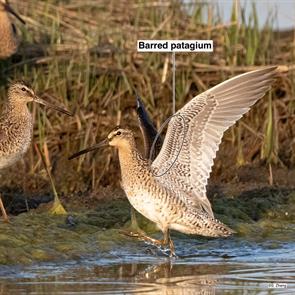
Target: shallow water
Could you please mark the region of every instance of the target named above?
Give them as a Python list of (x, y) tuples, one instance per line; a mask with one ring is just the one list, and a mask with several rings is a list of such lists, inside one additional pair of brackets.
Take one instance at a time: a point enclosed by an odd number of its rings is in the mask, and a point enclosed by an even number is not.
[[(120, 229), (125, 228), (129, 212), (129, 203), (121, 201), (101, 205), (97, 210), (78, 213), (68, 216), (57, 216), (46, 213), (33, 213), (21, 214), (11, 219), (11, 224), (0, 223), (0, 294), (125, 294), (295, 294), (295, 194), (286, 192), (286, 194), (269, 191), (259, 191), (252, 195), (235, 199), (218, 199), (215, 203), (215, 211), (219, 214), (218, 218), (233, 227), (239, 233), (232, 237), (223, 239), (208, 239), (183, 235), (174, 232), (172, 237), (175, 243), (176, 251), (179, 258), (171, 260), (154, 247), (120, 234)], [(141, 226), (156, 238), (162, 238), (149, 223), (141, 219)]]
[(155, 251), (152, 247), (137, 241), (127, 241), (124, 245), (120, 244), (108, 253), (100, 253), (75, 261), (35, 264), (28, 266), (1, 266), (0, 271), (0, 294), (140, 294), (244, 294), (248, 293), (255, 294), (295, 294), (295, 242), (285, 239), (289, 231), (266, 238), (254, 237), (246, 239), (242, 237), (236, 237), (225, 239), (199, 240), (176, 236), (175, 241), (177, 252), (180, 257), (172, 260)]

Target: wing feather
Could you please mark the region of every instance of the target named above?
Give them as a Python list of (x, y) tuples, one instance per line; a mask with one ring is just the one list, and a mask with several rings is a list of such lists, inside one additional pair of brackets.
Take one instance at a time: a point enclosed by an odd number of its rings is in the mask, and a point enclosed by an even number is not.
[(152, 164), (152, 168), (159, 177), (159, 181), (174, 192), (178, 197), (185, 201), (188, 205), (205, 210), (209, 214), (213, 216), (211, 205), (206, 195), (206, 187), (216, 153), (218, 149), (224, 132), (246, 113), (257, 100), (264, 96), (266, 92), (270, 87), (276, 74), (276, 66), (266, 68), (246, 73), (228, 80), (214, 87), (195, 97), (176, 113), (169, 123), (165, 139), (161, 150), (159, 154)]

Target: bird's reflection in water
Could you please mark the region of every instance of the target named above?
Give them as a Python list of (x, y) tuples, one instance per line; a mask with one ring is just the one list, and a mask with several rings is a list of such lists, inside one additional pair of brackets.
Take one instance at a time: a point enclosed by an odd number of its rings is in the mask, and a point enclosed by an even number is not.
[(295, 276), (294, 261), (273, 264), (265, 263), (250, 263), (232, 262), (227, 260), (198, 263), (187, 259), (179, 260), (173, 260), (171, 264), (168, 260), (157, 260), (153, 258), (147, 262), (139, 261), (126, 264), (126, 260), (109, 262), (105, 260), (103, 265), (98, 265), (93, 261), (86, 261), (65, 266), (55, 266), (51, 264), (23, 269), (21, 278), (19, 267), (2, 274), (5, 276), (0, 278), (0, 294), (58, 294), (62, 295), (71, 294), (153, 294), (223, 294), (269, 294), (264, 290), (269, 290), (269, 284), (278, 281), (287, 285), (289, 294), (295, 294)]
[[(120, 281), (127, 281), (137, 286), (137, 292), (146, 292), (147, 285), (154, 288), (147, 292), (153, 294), (215, 294), (215, 285), (219, 282), (214, 274), (208, 274), (208, 272), (214, 273), (213, 268), (208, 265), (194, 265), (190, 267), (186, 266), (185, 271), (182, 265), (173, 265), (170, 259), (165, 262), (158, 264), (124, 264), (119, 266), (116, 270), (116, 276), (114, 272), (113, 275)], [(102, 276), (103, 269), (97, 266), (93, 269), (97, 276)], [(196, 275), (192, 275), (193, 272)]]

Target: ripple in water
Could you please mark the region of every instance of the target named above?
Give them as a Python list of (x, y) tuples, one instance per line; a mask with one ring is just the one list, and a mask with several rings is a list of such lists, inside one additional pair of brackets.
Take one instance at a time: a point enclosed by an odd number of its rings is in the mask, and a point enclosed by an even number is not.
[(199, 241), (189, 239), (176, 239), (176, 249), (182, 249), (179, 254), (181, 258), (171, 261), (167, 258), (148, 251), (149, 247), (143, 244), (132, 243), (121, 246), (108, 255), (93, 257), (83, 261), (75, 261), (64, 263), (54, 263), (42, 264), (24, 267), (0, 267), (0, 281), (2, 294), (123, 294), (243, 294), (247, 293), (256, 294), (295, 294), (295, 259), (293, 254), (295, 250), (295, 242), (280, 242), (274, 243), (267, 241), (259, 243), (252, 241), (246, 241), (240, 238)]

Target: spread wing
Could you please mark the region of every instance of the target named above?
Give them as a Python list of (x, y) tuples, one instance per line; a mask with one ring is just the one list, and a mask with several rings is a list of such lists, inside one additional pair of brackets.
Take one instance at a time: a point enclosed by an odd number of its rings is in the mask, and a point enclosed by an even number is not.
[(152, 164), (152, 168), (159, 181), (165, 186), (172, 190), (175, 194), (189, 205), (194, 207), (204, 209), (209, 215), (213, 216), (212, 208), (206, 194), (206, 186), (213, 165), (213, 161), (215, 157), (224, 132), (246, 113), (250, 108), (259, 98), (263, 97), (271, 85), (276, 73), (276, 67), (269, 67), (263, 69), (250, 72), (232, 78), (218, 85), (195, 97), (189, 102), (173, 116), (169, 123), (163, 146), (159, 154)]

